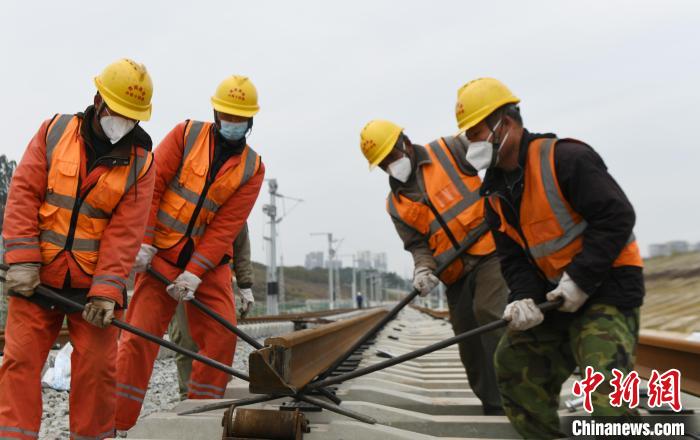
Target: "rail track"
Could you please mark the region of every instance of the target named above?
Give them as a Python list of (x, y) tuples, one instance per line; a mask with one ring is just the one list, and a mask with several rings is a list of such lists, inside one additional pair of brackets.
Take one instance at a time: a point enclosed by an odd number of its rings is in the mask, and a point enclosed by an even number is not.
[[(387, 440), (452, 438), (518, 438), (505, 416), (481, 416), (481, 406), (469, 386), (455, 345), (365, 376), (353, 378), (326, 389), (335, 394), (332, 399), (325, 399), (312, 387), (322, 379), (359, 371), (453, 336), (446, 312), (418, 307), (408, 307), (370, 338), (357, 346), (367, 332), (383, 322), (389, 311), (380, 308), (337, 316), (339, 311), (294, 315), (299, 320), (327, 319), (329, 323), (265, 339), (265, 347), (250, 354), (249, 362), (250, 383), (235, 378), (226, 389), (225, 400), (186, 400), (169, 412), (153, 414), (141, 420), (129, 433), (130, 439), (239, 438), (342, 439)], [(700, 343), (681, 340), (665, 334), (641, 332), (636, 368), (642, 376), (648, 376), (651, 369), (666, 370), (673, 367), (683, 372), (683, 408), (699, 411), (697, 368), (700, 364)], [(574, 377), (562, 389), (560, 415), (583, 414), (572, 402), (571, 390)], [(263, 317), (267, 321), (295, 319), (287, 317)], [(347, 350), (356, 346), (355, 350), (348, 356)]]

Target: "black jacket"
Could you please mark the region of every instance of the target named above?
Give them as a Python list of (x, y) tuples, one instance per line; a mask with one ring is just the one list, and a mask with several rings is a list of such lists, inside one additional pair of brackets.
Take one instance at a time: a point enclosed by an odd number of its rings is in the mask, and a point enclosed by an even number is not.
[[(590, 302), (611, 304), (623, 308), (640, 307), (645, 292), (641, 268), (632, 266), (612, 268), (612, 264), (626, 244), (635, 224), (635, 214), (633, 208), (621, 188), (609, 173), (602, 159), (590, 146), (574, 140), (565, 139), (557, 142), (554, 157), (556, 175), (563, 195), (573, 209), (585, 219), (588, 225), (583, 234), (583, 249), (572, 260), (565, 270), (577, 285), (591, 297)], [(498, 230), (500, 223), (500, 218), (490, 205), (486, 203), (486, 219), (493, 233), (504, 276), (511, 290), (509, 302), (525, 298), (533, 298), (537, 303), (545, 301), (545, 294), (554, 287), (534, 264), (520, 245)], [(523, 190), (523, 175), (529, 144), (533, 139), (556, 136), (552, 134), (534, 134), (524, 131), (519, 154), (519, 168), (509, 173), (495, 168), (487, 170), (481, 190), (483, 196), (497, 195), (500, 199), (507, 222), (519, 230), (519, 213)]]

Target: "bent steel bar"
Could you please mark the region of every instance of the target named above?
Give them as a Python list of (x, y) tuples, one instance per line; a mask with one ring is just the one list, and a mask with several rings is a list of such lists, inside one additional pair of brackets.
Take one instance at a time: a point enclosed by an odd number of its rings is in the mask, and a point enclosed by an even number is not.
[[(440, 342), (433, 344), (421, 349), (413, 351), (373, 365), (347, 373), (317, 381), (310, 384), (301, 391), (312, 390), (318, 387), (324, 387), (335, 384), (341, 383), (350, 379), (369, 374), (436, 351), (461, 342), (469, 338), (483, 334), (493, 330), (507, 326), (508, 321), (500, 319), (460, 334)], [(549, 301), (538, 305), (538, 307), (543, 313), (558, 307), (564, 302), (561, 298), (555, 301)]]
[[(209, 366), (246, 381), (250, 381), (249, 376), (222, 363), (189, 350), (181, 347), (171, 342), (158, 337), (118, 319), (113, 319), (111, 325), (136, 335), (181, 354), (203, 363)], [(84, 305), (69, 299), (50, 289), (42, 285), (38, 285), (35, 290), (35, 293), (43, 296), (53, 301), (78, 310), (84, 310)], [(0, 270), (7, 270), (8, 266), (4, 265), (0, 265)], [(0, 276), (0, 280), (5, 281), (4, 276)]]
[(179, 415), (191, 415), (220, 409), (224, 409), (234, 405), (238, 407), (271, 401), (286, 396), (270, 395), (260, 395), (258, 396), (235, 400), (229, 400), (200, 406), (184, 411), (177, 413)]
[[(257, 350), (263, 349), (263, 346), (236, 326), (211, 309), (196, 298), (193, 298), (190, 302), (204, 313), (218, 322), (227, 329), (239, 337), (240, 337)], [(164, 275), (153, 268), (149, 266), (148, 272), (160, 281), (167, 285), (172, 282)], [(341, 404), (341, 400), (331, 392), (325, 389), (319, 389), (318, 392), (337, 404)]]
[[(399, 312), (407, 305), (412, 302), (415, 297), (419, 295), (419, 291), (415, 288), (410, 294), (405, 297), (379, 322), (374, 326), (360, 339), (347, 350), (344, 355), (331, 365), (320, 377), (322, 380), (330, 375), (342, 364), (361, 346), (370, 339), (382, 328), (389, 322), (394, 319)], [(465, 252), (481, 238), (481, 235), (473, 235), (470, 239), (463, 243), (457, 251), (446, 261), (436, 269), (435, 274), (438, 275), (445, 270)]]

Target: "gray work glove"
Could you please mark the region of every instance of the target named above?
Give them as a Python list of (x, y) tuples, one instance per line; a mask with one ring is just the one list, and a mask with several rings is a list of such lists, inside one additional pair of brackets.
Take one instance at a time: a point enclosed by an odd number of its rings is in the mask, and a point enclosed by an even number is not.
[(90, 297), (88, 303), (86, 304), (82, 314), (83, 319), (96, 327), (103, 328), (107, 327), (111, 323), (114, 316), (115, 301), (111, 299), (102, 297)]
[(241, 306), (239, 310), (240, 316), (241, 319), (245, 318), (252, 308), (255, 302), (252, 289), (250, 288), (243, 288), (245, 289), (238, 288), (238, 295)]
[(527, 330), (536, 326), (543, 322), (544, 318), (544, 315), (531, 298), (526, 298), (509, 303), (506, 307), (503, 315), (503, 319), (509, 322), (508, 327), (510, 330), (521, 331)]
[(429, 294), (439, 283), (439, 279), (435, 276), (430, 268), (423, 266), (416, 266), (414, 270), (413, 287), (418, 290), (421, 296), (425, 296)]
[(201, 279), (195, 275), (187, 271), (184, 271), (169, 285), (166, 288), (167, 293), (174, 299), (179, 302), (192, 300), (195, 296), (195, 292), (201, 283)]
[(135, 260), (131, 270), (135, 273), (147, 272), (146, 271), (158, 249), (153, 246), (146, 244), (141, 244), (139, 251), (135, 259)]
[(38, 263), (17, 263), (11, 265), (7, 271), (5, 277), (8, 291), (13, 291), (26, 297), (30, 297), (34, 294), (34, 290), (40, 283), (40, 268), (42, 266)]

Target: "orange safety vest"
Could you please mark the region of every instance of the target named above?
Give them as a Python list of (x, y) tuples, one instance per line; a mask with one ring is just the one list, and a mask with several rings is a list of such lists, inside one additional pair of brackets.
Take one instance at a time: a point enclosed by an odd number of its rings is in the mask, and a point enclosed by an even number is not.
[(452, 284), (462, 276), (464, 269), (463, 259), (455, 257), (464, 253), (479, 256), (490, 254), (495, 251), (495, 244), (484, 219), (484, 201), (479, 194), (481, 179), (476, 175), (468, 175), (462, 172), (457, 165), (446, 143), (454, 143), (454, 137), (446, 137), (432, 142), (425, 147), (432, 161), (417, 168), (417, 182), (424, 199), (420, 201), (414, 201), (404, 196), (390, 193), (387, 199), (387, 209), (390, 215), (406, 224), (426, 237), (439, 268), (444, 270), (437, 275), (446, 284)]
[(101, 175), (94, 186), (82, 198), (78, 196), (81, 183), (80, 175), (82, 140), (80, 133), (82, 119), (74, 115), (57, 115), (49, 126), (46, 139), (46, 161), (48, 165), (47, 191), (39, 212), (40, 246), (43, 265), (49, 265), (62, 251), (67, 251), (87, 274), (92, 275), (95, 271), (101, 237), (123, 195), (127, 193), (137, 180), (147, 172), (153, 159), (151, 154), (139, 148), (133, 148), (128, 163), (114, 165)]
[[(500, 231), (505, 233), (530, 254), (539, 268), (552, 284), (558, 282), (567, 266), (583, 247), (583, 237), (587, 224), (580, 214), (574, 211), (562, 194), (556, 174), (554, 155), (557, 139), (551, 138), (534, 139), (529, 145), (524, 174), (524, 189), (520, 209), (520, 225), (525, 241), (513, 225), (509, 224), (503, 213), (500, 199), (495, 195), (490, 196), (489, 201), (500, 218)], [(613, 267), (626, 266), (644, 266), (634, 234), (631, 234), (626, 245), (613, 263)]]
[[(261, 162), (257, 153), (247, 145), (241, 154), (241, 159), (239, 164), (226, 170), (207, 183), (210, 164), (210, 146), (213, 141), (212, 134), (212, 122), (189, 121), (184, 131), (184, 150), (181, 166), (162, 196), (158, 212), (154, 233), (154, 246), (160, 249), (168, 249), (173, 247), (186, 237), (192, 238), (196, 245), (199, 241), (218, 210), (236, 191), (258, 172)], [(207, 261), (212, 267), (217, 263)]]

